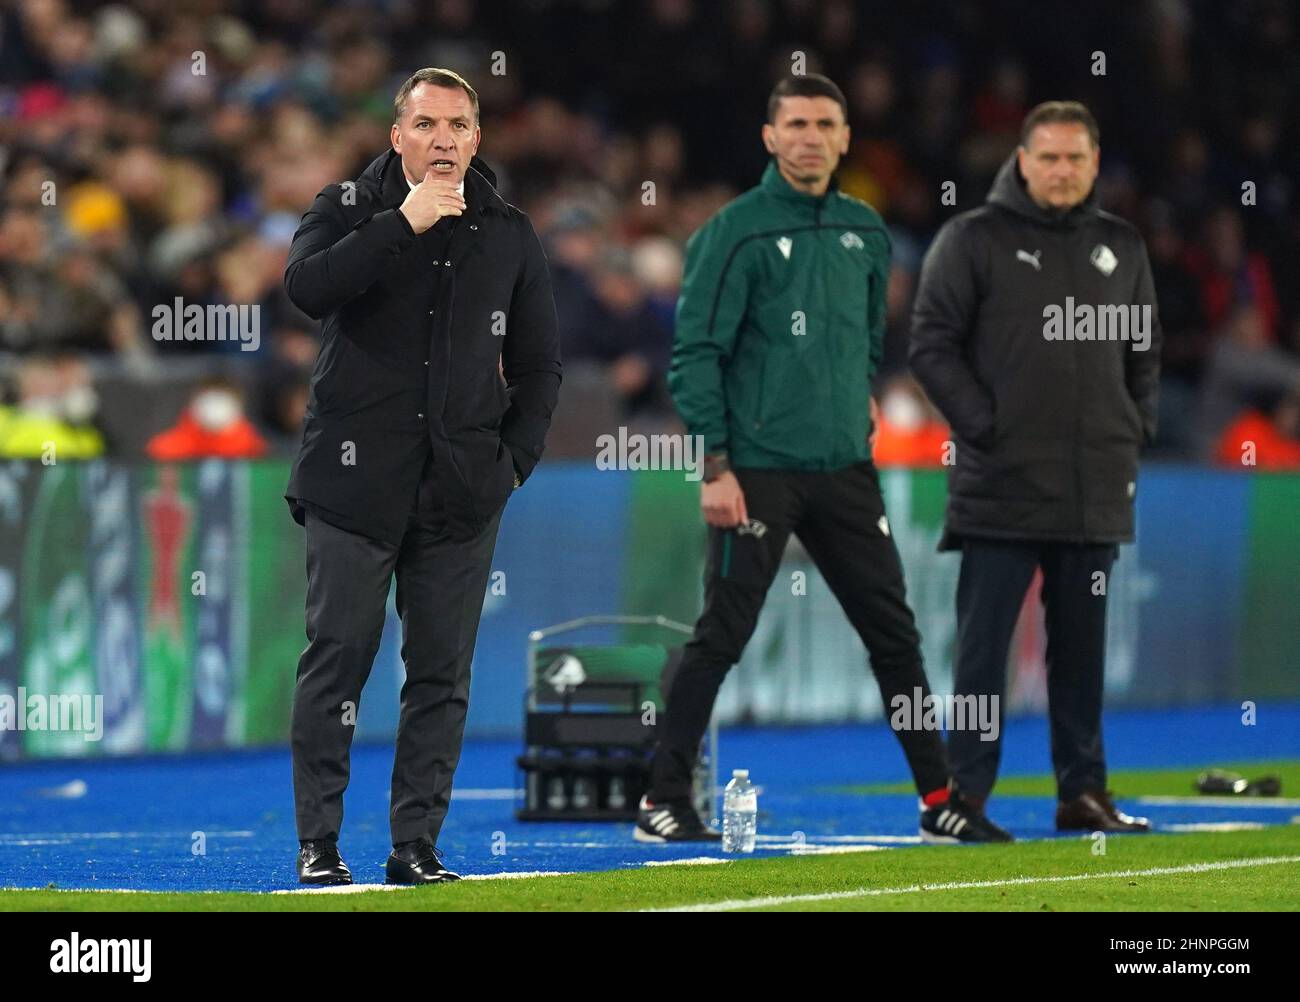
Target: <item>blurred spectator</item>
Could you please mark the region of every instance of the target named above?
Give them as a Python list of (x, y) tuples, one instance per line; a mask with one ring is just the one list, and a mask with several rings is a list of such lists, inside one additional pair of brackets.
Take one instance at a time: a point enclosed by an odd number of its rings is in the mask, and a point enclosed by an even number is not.
[(1205, 454), (1212, 454), (1226, 427), (1244, 410), (1261, 408), (1263, 402), (1300, 391), (1300, 360), (1272, 344), (1260, 312), (1255, 308), (1243, 307), (1234, 311), (1218, 338), (1209, 362), (1202, 398), (1202, 432)]
[(17, 398), (12, 406), (0, 406), (0, 457), (38, 459), (49, 464), (60, 460), (93, 458), (104, 453), (104, 439), (91, 422), (98, 403), (88, 368), (80, 359), (68, 356), (32, 356), (20, 363), (16, 372)]
[(1150, 205), (1147, 244), (1163, 335), (1161, 350), (1161, 381), (1155, 449), (1166, 454), (1195, 454), (1198, 390), (1211, 346), (1210, 336), (1205, 324), (1200, 285), (1185, 263), (1185, 247), (1169, 206), (1160, 200)]
[(1221, 434), (1216, 451), (1216, 460), (1223, 465), (1249, 469), (1300, 469), (1300, 389), (1279, 400), (1272, 413), (1251, 409), (1242, 414)]
[(609, 376), (629, 415), (642, 411), (666, 408), (666, 374), (671, 350), (672, 334), (651, 303), (646, 289), (639, 280), (630, 253), (615, 247), (603, 253), (594, 269), (593, 282), (594, 302), (582, 321), (565, 331), (564, 358), (572, 362), (593, 361), (606, 365)]
[(1236, 209), (1221, 206), (1211, 211), (1204, 223), (1201, 241), (1187, 252), (1187, 266), (1200, 284), (1203, 316), (1212, 329), (1224, 322), (1232, 311), (1241, 307), (1253, 308), (1268, 340), (1275, 340), (1279, 322), (1279, 308), (1269, 263), (1265, 255), (1247, 249), (1241, 218)]
[(53, 248), (48, 225), (38, 208), (10, 204), (0, 221), (0, 349), (14, 351), (48, 351), (75, 350), (105, 352), (138, 348), (139, 334), (136, 311), (118, 277), (102, 264), (91, 247), (68, 237), (61, 251)]
[[(1103, 207), (1146, 220), (1165, 338), (1159, 450), (1175, 457), (1199, 453), (1197, 402), (1223, 393), (1224, 361), (1210, 390), (1204, 386), (1222, 332), (1243, 306), (1258, 313), (1266, 345), (1300, 359), (1300, 163), (1295, 154), (1300, 47), (1296, 7), (1276, 0), (1239, 5), (1150, 0), (1096, 9), (1061, 0), (884, 6), (849, 0), (738, 0), (721, 8), (695, 0), (495, 5), (465, 1), (331, 5), (309, 0), (257, 4), (79, 4), (61, 0), (0, 3), (0, 366), (40, 352), (68, 350), (188, 386), (195, 366), (243, 366), (255, 408), (277, 447), (292, 437), (303, 386), (293, 358), (313, 351), (318, 328), (287, 303), (282, 286), (283, 254), (305, 208), (324, 185), (354, 177), (388, 142), (392, 96), (401, 80), (420, 65), (449, 65), (470, 77), (482, 99), (483, 157), (499, 175), (502, 195), (531, 214), (548, 246), (566, 358), (586, 359), (602, 371), (630, 414), (669, 415), (660, 386), (685, 241), (717, 208), (754, 183), (766, 161), (757, 138), (768, 90), (798, 52), (849, 92), (853, 139), (839, 183), (881, 210), (894, 242), (883, 375), (900, 369), (918, 260), (946, 217), (980, 203), (1027, 107), (1047, 97), (1085, 97), (1102, 123)], [(244, 353), (234, 341), (156, 341), (150, 336), (152, 309), (179, 296), (189, 305), (259, 305), (262, 348)], [(1237, 416), (1243, 396), (1229, 392), (1210, 434)], [(1093, 76), (1093, 52), (1108, 55), (1107, 76)], [(1255, 204), (1238, 204), (1244, 180), (1256, 185)], [(105, 400), (104, 421), (131, 408)], [(100, 380), (108, 395), (128, 383)]]
[(950, 446), (950, 431), (921, 388), (910, 375), (900, 374), (888, 380), (881, 394), (879, 419), (872, 451), (875, 464), (880, 467), (893, 466), (937, 467), (944, 464), (946, 451)]
[(149, 441), (146, 452), (153, 458), (159, 460), (184, 460), (211, 457), (232, 459), (262, 457), (268, 450), (267, 444), (244, 413), (244, 397), (240, 386), (228, 378), (216, 376), (201, 380), (190, 402), (173, 427), (160, 433)]

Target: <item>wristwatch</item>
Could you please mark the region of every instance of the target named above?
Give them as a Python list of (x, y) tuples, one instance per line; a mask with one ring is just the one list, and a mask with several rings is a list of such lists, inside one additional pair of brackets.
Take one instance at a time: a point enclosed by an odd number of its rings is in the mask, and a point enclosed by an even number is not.
[(708, 483), (713, 482), (722, 474), (730, 470), (727, 452), (722, 452), (704, 456), (703, 463), (703, 482)]

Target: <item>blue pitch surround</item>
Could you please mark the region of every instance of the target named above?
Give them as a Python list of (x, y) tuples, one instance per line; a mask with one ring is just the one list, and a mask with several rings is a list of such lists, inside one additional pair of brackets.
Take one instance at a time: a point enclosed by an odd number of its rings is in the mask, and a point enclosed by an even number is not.
[[(0, 886), (190, 891), (297, 889), (293, 861), (296, 846), (287, 748), (224, 754), (11, 764), (0, 766)], [(795, 831), (811, 846), (843, 846), (860, 842), (905, 847), (916, 834), (916, 797), (909, 795), (863, 796), (831, 792), (828, 788), (851, 783), (899, 781), (907, 776), (900, 750), (887, 727), (878, 725), (779, 730), (728, 730), (721, 735), (721, 776), (744, 766), (761, 788), (758, 856), (789, 853)], [(646, 846), (632, 841), (631, 825), (520, 823), (513, 820), (516, 742), (467, 741), (449, 818), (440, 841), (448, 866), (468, 876), (537, 871), (586, 871), (640, 866), (652, 861), (723, 854), (700, 845)], [(1260, 705), (1255, 726), (1242, 726), (1238, 707), (1108, 713), (1105, 731), (1111, 768), (1187, 767), (1189, 786), (1198, 769), (1236, 761), (1300, 758), (1300, 705)], [(358, 883), (381, 883), (388, 850), (387, 802), (392, 746), (356, 745), (340, 847)], [(1216, 821), (1289, 823), (1300, 807), (1268, 807), (1268, 800), (1227, 807), (1136, 804), (1119, 789), (1120, 803), (1151, 817), (1157, 826)], [(1004, 775), (1050, 772), (1046, 720), (1011, 720), (1004, 744)], [(990, 814), (1022, 839), (1054, 837), (1051, 798), (994, 797)], [(205, 833), (206, 853), (194, 855), (195, 832)], [(1300, 790), (1283, 789), (1283, 797), (1299, 797)]]

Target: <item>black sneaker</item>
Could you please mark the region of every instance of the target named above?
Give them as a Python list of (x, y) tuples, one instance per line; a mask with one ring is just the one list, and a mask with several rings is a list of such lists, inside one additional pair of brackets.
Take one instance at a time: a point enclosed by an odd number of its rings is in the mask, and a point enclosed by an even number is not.
[(323, 839), (319, 840), (305, 840), (301, 842), (297, 862), (298, 881), (303, 884), (324, 886), (352, 884), (352, 877), (349, 869), (342, 859), (335, 841)]
[(983, 812), (954, 792), (946, 802), (924, 810), (920, 819), (920, 835), (923, 842), (939, 844), (1013, 842), (1012, 835), (987, 818)]
[(721, 833), (707, 826), (700, 818), (694, 807), (688, 802), (665, 802), (661, 804), (652, 804), (644, 795), (640, 802), (634, 837), (637, 841), (652, 843), (695, 841), (716, 842), (721, 840)]
[(395, 846), (386, 863), (386, 883), (406, 885), (458, 881), (459, 875), (446, 869), (443, 865), (440, 852), (427, 837)]

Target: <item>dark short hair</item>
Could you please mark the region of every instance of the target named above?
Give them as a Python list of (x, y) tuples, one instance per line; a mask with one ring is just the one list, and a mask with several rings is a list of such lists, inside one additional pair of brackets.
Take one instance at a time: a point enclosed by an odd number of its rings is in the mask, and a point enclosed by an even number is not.
[(1072, 123), (1081, 124), (1087, 129), (1094, 149), (1098, 148), (1100, 135), (1097, 121), (1091, 112), (1083, 103), (1076, 101), (1049, 101), (1038, 104), (1027, 115), (1022, 124), (1019, 141), (1021, 146), (1027, 148), (1030, 135), (1035, 128), (1043, 124)]
[(479, 120), (479, 103), (477, 93), (462, 76), (451, 70), (426, 66), (411, 75), (402, 85), (394, 98), (394, 121), (399, 123), (404, 113), (407, 100), (410, 94), (417, 85), (423, 83), (446, 88), (460, 88), (468, 95), (473, 111), (475, 125)]
[(826, 76), (819, 74), (808, 74), (787, 77), (778, 82), (770, 94), (767, 109), (767, 122), (774, 125), (781, 99), (787, 97), (828, 97), (835, 101), (840, 107), (846, 121), (848, 117), (847, 101), (841, 89)]

